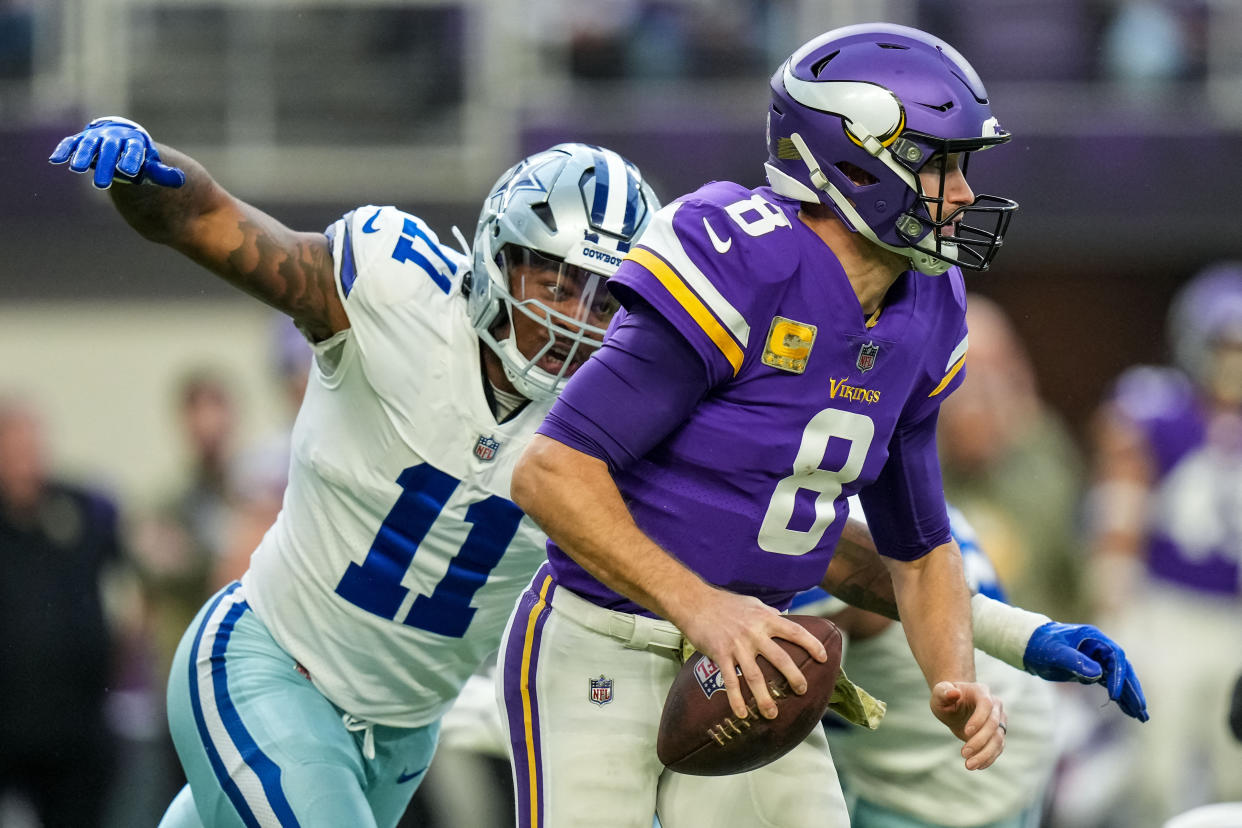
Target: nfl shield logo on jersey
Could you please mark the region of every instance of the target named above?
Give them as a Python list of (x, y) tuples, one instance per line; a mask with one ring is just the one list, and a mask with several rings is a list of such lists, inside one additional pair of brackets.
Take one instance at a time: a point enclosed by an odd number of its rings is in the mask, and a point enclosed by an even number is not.
[(725, 689), (723, 677), (717, 665), (708, 656), (702, 656), (694, 668), (694, 674), (706, 696), (710, 698), (714, 693)]
[(474, 450), (475, 456), (483, 461), (490, 461), (494, 458), (496, 453), (500, 446), (500, 442), (489, 436), (481, 436), (479, 438)]
[(612, 697), (614, 680), (606, 677), (601, 674), (598, 679), (594, 678), (589, 679), (590, 687), (590, 693), (589, 700), (593, 703), (601, 706), (611, 701)]
[(880, 348), (871, 341), (861, 346), (859, 354), (856, 363), (857, 368), (864, 373), (872, 369), (874, 366), (879, 349)]

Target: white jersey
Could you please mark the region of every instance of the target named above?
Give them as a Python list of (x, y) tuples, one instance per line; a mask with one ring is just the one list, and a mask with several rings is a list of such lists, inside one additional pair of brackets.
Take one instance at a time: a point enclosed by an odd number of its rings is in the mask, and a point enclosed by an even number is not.
[(464, 255), (442, 245), (421, 220), (388, 206), (357, 208), (329, 228), (338, 288), (351, 328), (316, 347), (316, 363), (293, 430), (290, 477), (281, 513), (254, 554), (243, 582), (247, 600), (281, 647), (303, 666), (324, 696), (353, 716), (382, 725), (416, 728), (441, 718), (468, 678), (496, 648), (515, 600), (545, 556), (545, 535), (508, 499), (515, 462), (550, 406), (532, 402), (505, 423), (495, 422), (481, 379), (480, 344), (468, 319), (461, 283), (468, 266)]

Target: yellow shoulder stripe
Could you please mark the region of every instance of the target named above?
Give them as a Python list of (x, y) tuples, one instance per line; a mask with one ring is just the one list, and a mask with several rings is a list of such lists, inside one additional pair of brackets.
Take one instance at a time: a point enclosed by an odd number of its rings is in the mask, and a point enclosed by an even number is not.
[(955, 362), (947, 374), (929, 395), (929, 397), (934, 397), (943, 391), (949, 384), (964, 365), (966, 357), (963, 355)]
[(734, 375), (739, 371), (744, 357), (744, 352), (732, 336), (682, 280), (679, 275), (660, 258), (649, 250), (639, 247), (631, 250), (627, 258), (633, 260), (653, 274), (694, 320), (719, 349), (732, 366)]

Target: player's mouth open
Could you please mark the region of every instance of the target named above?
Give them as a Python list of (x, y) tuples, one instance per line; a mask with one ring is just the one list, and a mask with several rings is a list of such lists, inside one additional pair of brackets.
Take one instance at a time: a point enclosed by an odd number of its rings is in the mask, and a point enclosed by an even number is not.
[(579, 346), (574, 352), (571, 360), (570, 355), (571, 348), (567, 346), (562, 346), (558, 344), (551, 349), (539, 362), (539, 367), (550, 374), (560, 374), (564, 366), (564, 376), (572, 376), (585, 361), (589, 355), (589, 351), (585, 347)]

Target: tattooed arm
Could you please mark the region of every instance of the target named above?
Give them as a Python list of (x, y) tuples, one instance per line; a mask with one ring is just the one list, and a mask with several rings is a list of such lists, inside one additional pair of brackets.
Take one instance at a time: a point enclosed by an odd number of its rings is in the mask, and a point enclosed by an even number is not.
[(899, 620), (897, 604), (891, 576), (878, 552), (868, 529), (862, 521), (850, 518), (845, 526), (821, 585), (824, 590), (853, 606), (879, 614), (891, 619)]
[(144, 184), (111, 187), (108, 192), (122, 217), (145, 238), (172, 247), (247, 293), (289, 315), (318, 342), (350, 326), (334, 284), (333, 264), (328, 240), (322, 233), (293, 231), (269, 215), (229, 194), (192, 158), (161, 144), (158, 151), (167, 164), (180, 168), (187, 178), (183, 187), (173, 188)]

